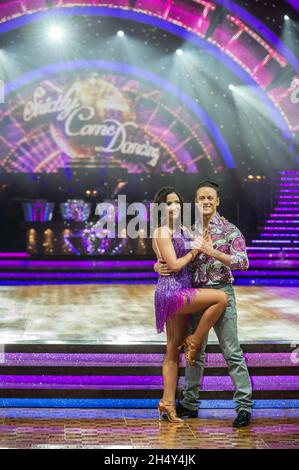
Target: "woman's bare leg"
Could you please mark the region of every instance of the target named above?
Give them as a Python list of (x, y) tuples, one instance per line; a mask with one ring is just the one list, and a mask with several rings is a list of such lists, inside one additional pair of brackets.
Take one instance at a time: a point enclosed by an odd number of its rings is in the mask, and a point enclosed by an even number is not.
[(223, 291), (214, 289), (199, 289), (198, 291), (189, 304), (186, 305), (177, 313), (182, 314), (193, 314), (204, 309), (204, 312), (193, 335), (188, 338), (190, 338), (195, 349), (190, 356), (195, 359), (196, 349), (199, 349), (205, 337), (211, 328), (218, 320), (226, 308), (228, 300), (227, 296)]
[(174, 405), (178, 378), (179, 359), (180, 353), (178, 349), (187, 333), (187, 319), (184, 315), (178, 316), (176, 315), (167, 321), (166, 327), (167, 335), (167, 348), (162, 370), (163, 372), (163, 401), (166, 403), (173, 403)]

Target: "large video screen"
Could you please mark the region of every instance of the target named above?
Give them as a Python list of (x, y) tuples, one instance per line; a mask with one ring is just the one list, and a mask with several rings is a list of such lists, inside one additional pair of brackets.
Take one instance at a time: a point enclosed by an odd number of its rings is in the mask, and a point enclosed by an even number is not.
[(9, 94), (0, 112), (2, 132), (0, 150), (0, 163), (5, 172), (30, 173), (55, 173), (61, 168), (71, 167), (96, 168), (124, 168), (130, 173), (171, 173), (175, 171), (187, 173), (197, 173), (203, 164), (208, 165), (212, 171), (219, 172), (222, 168), (221, 159), (207, 132), (192, 112), (174, 95), (144, 80), (115, 73), (89, 69), (87, 70), (70, 70), (34, 80)]

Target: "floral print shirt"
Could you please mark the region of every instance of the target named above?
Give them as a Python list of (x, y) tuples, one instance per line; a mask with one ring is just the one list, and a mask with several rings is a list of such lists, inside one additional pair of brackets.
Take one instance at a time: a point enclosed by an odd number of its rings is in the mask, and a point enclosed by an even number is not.
[(234, 279), (231, 270), (247, 270), (249, 265), (246, 249), (246, 242), (240, 230), (217, 213), (209, 223), (209, 230), (214, 249), (226, 254), (231, 255), (231, 263), (230, 268), (214, 258), (201, 253), (197, 256), (191, 265), (192, 279), (192, 287), (198, 287), (211, 286), (217, 284), (231, 284)]

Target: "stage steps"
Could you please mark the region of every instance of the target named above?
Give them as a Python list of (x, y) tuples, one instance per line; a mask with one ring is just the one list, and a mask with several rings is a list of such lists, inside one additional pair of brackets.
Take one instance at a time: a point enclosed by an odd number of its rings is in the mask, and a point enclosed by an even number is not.
[[(12, 406), (15, 400), (21, 406), (22, 400), (42, 399), (63, 401), (65, 407), (73, 405), (75, 399), (83, 406), (85, 400), (121, 400), (121, 401), (158, 399), (162, 392), (161, 367), (166, 346), (160, 343), (118, 344), (6, 344), (0, 367), (0, 406)], [(275, 408), (275, 400), (299, 400), (299, 354), (294, 351), (295, 345), (281, 343), (246, 343), (242, 346), (252, 379), (255, 400), (272, 400)], [(233, 396), (233, 387), (223, 358), (218, 345), (210, 343), (207, 348), (206, 369), (202, 384), (201, 399), (210, 401), (231, 400)], [(181, 355), (179, 389), (183, 389), (184, 379), (184, 356)]]
[[(68, 283), (133, 283), (155, 284), (158, 276), (153, 269), (155, 260), (116, 260), (108, 259), (104, 260), (94, 259), (59, 260), (47, 259), (39, 260), (27, 258), (17, 258), (17, 254), (12, 258), (0, 256), (0, 285), (35, 284)], [(266, 286), (270, 279), (278, 284), (299, 286), (299, 258), (281, 259), (278, 253), (274, 259), (267, 257), (265, 253), (262, 254), (263, 258), (255, 259), (249, 250), (250, 269), (244, 272), (234, 271), (235, 285), (246, 285), (257, 284), (264, 281)]]
[(298, 279), (299, 273), (298, 269), (299, 267), (299, 171), (279, 171), (275, 180), (275, 203), (273, 209), (266, 219), (263, 227), (257, 238), (252, 241), (247, 248), (250, 261), (250, 270), (244, 273), (238, 273), (238, 279), (242, 279), (249, 275), (258, 278), (263, 276), (268, 277), (284, 277)]

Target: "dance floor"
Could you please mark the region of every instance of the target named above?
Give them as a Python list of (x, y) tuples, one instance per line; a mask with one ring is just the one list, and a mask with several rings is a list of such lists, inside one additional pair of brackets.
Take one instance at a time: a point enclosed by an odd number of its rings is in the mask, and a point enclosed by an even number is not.
[[(144, 342), (165, 342), (165, 336), (156, 334), (153, 305), (155, 285), (141, 284), (92, 284), (78, 285), (71, 284), (67, 285), (11, 286), (0, 286), (0, 343), (21, 342), (85, 342), (90, 343), (113, 342), (125, 343)], [(267, 287), (235, 286), (237, 296), (239, 337), (241, 342), (272, 341), (282, 341), (299, 342), (299, 287)], [(212, 331), (209, 338), (211, 342), (218, 340)]]
[(227, 449), (231, 448), (248, 449), (299, 449), (299, 410), (255, 410), (251, 426), (239, 430), (232, 428), (231, 424), (236, 414), (233, 410), (200, 410), (199, 419), (186, 420), (179, 425), (158, 421), (156, 410), (103, 410), (93, 409), (89, 410), (19, 409), (0, 409), (0, 448), (101, 448), (186, 449)]
[[(81, 347), (86, 345), (127, 345), (131, 347), (162, 348), (166, 336), (156, 334), (153, 304), (155, 286), (147, 284), (70, 284), (66, 285), (44, 285), (0, 286), (1, 317), (0, 322), (0, 344), (11, 344), (6, 363), (2, 367), (2, 399), (4, 407), (0, 409), (0, 448), (46, 448), (193, 449), (224, 449), (229, 448), (252, 449), (299, 449), (299, 409), (293, 404), (296, 400), (286, 400), (287, 394), (297, 390), (297, 377), (291, 369), (287, 374), (275, 378), (283, 381), (283, 387), (273, 383), (277, 397), (264, 409), (260, 403), (254, 410), (250, 427), (237, 430), (231, 427), (235, 414), (232, 399), (229, 407), (213, 405), (213, 398), (207, 407), (202, 403), (198, 419), (187, 420), (179, 425), (158, 421), (156, 405), (134, 409), (128, 405), (97, 408), (86, 408), (81, 398), (82, 406), (67, 403), (73, 396), (68, 384), (60, 386), (53, 392), (51, 382), (43, 385), (43, 375), (55, 374), (46, 368), (54, 363), (45, 362), (40, 372), (34, 370), (40, 363), (24, 361), (16, 343), (32, 348), (54, 343), (55, 347)], [(239, 335), (241, 343), (265, 343), (286, 342), (294, 345), (299, 344), (299, 289), (295, 287), (260, 287), (236, 286), (239, 321)], [(288, 353), (272, 350), (270, 363), (259, 363), (258, 357), (265, 359), (268, 354), (252, 353), (248, 357), (252, 368), (252, 373), (259, 374), (254, 368), (272, 366), (274, 375), (277, 367), (291, 366)], [(82, 368), (84, 364), (77, 364), (83, 376), (75, 376), (76, 388), (82, 388), (80, 397), (91, 398), (92, 394), (85, 383), (88, 378)], [(64, 408), (51, 408), (50, 400), (53, 396), (66, 397)], [(268, 385), (270, 377), (252, 376), (257, 393), (265, 393), (258, 384), (258, 380), (266, 380)], [(61, 364), (57, 361), (56, 366), (62, 369), (55, 372), (61, 380), (68, 380), (62, 367), (75, 364)], [(33, 400), (44, 396), (45, 405), (33, 405)], [(151, 387), (147, 385), (140, 393), (146, 399)], [(230, 377), (221, 376), (221, 390)], [(96, 397), (102, 397), (101, 387), (97, 386)], [(210, 384), (211, 393), (215, 400), (218, 395)], [(213, 331), (209, 342), (218, 342)], [(110, 376), (100, 380), (112, 384)], [(219, 380), (208, 374), (205, 380)], [(4, 369), (17, 366), (23, 371)], [(46, 360), (40, 350), (41, 362)], [(117, 385), (117, 389), (127, 388), (123, 385)], [(4, 383), (9, 382), (10, 392)], [(285, 391), (286, 387), (292, 388), (291, 392)], [(69, 360), (69, 354), (65, 354), (65, 360)], [(119, 375), (130, 373), (124, 370)], [(28, 389), (28, 380), (33, 382)], [(35, 354), (37, 362), (40, 354)], [(144, 388), (145, 379), (141, 377)], [(111, 385), (103, 387), (112, 389)], [(152, 373), (157, 374), (156, 368)]]

